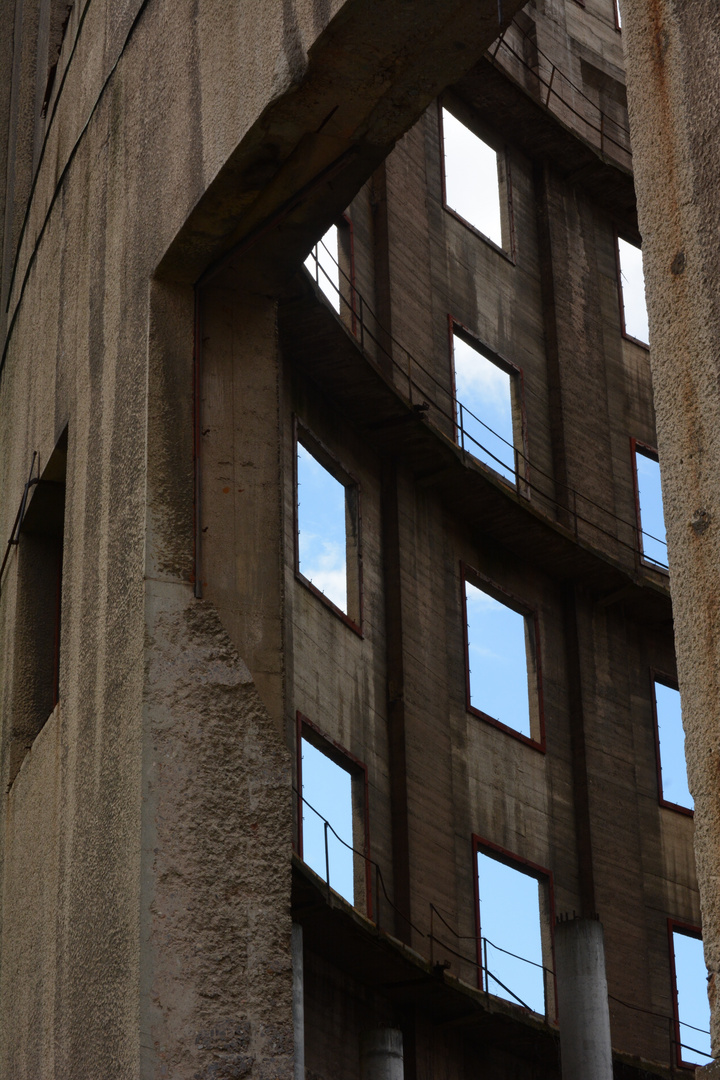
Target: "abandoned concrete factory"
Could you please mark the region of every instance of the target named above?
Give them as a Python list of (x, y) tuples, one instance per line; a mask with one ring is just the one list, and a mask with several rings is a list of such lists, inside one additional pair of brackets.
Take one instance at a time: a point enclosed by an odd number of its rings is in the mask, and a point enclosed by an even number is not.
[(232, 0), (4, 0), (0, 55), (0, 698), (1, 738), (0, 1075), (8, 1080), (595, 1080), (719, 1076), (720, 860), (720, 28), (716, 0)]

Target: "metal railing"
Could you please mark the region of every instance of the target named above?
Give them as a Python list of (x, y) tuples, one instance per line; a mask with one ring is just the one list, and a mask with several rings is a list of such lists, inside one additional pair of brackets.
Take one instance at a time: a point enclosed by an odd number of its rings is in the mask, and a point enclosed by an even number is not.
[[(546, 1021), (553, 1019), (555, 1014), (555, 972), (551, 968), (499, 946), (488, 938), (478, 934), (462, 935), (450, 923), (436, 904), (429, 902), (429, 932), (422, 930), (395, 905), (387, 891), (380, 864), (365, 853), (342, 839), (327, 819), (293, 786), (292, 790), (298, 805), (309, 809), (323, 823), (325, 876), (317, 875), (326, 882), (329, 901), (331, 892), (335, 892), (331, 885), (331, 861), (328, 837), (331, 833), (342, 846), (363, 862), (370, 870), (365, 879), (370, 882), (367, 898), (367, 916), (378, 929), (382, 929), (380, 908), (381, 896), (386, 906), (401, 918), (428, 947), (427, 961), (434, 970), (442, 972), (453, 965), (448, 956), (477, 972), (479, 988), (489, 997), (500, 997), (536, 1014), (541, 1015), (491, 969), (488, 959), (488, 950), (493, 950), (542, 972)], [(713, 1061), (712, 1055), (679, 1040), (677, 1036), (676, 1018), (626, 1002), (614, 995), (608, 994), (609, 1000), (626, 1008), (661, 1020), (668, 1025), (669, 1064), (672, 1070), (678, 1062), (678, 1051), (687, 1050)], [(451, 935), (456, 945), (451, 945), (436, 932), (438, 919), (443, 928)], [(709, 1037), (710, 1032), (682, 1021), (679, 1026)], [(476, 953), (474, 957), (460, 951), (462, 942), (472, 943)], [(298, 835), (302, 833), (304, 812), (297, 823)], [(490, 988), (491, 984), (499, 987), (504, 993), (493, 994)], [(342, 897), (353, 906), (358, 906), (346, 897)], [(315, 868), (307, 864), (313, 872), (318, 873)]]
[[(632, 166), (632, 155), (629, 129), (590, 97), (563, 72), (556, 62), (539, 48), (535, 39), (514, 20), (497, 40), (487, 55), (491, 62), (521, 86), (523, 77), (529, 76), (535, 85), (535, 97), (541, 105), (558, 119), (577, 130), (578, 123), (581, 127), (580, 134), (604, 156), (612, 156), (629, 170)], [(516, 35), (520, 37), (521, 47), (527, 43), (537, 60), (537, 66), (532, 66), (519, 51), (512, 39)]]
[[(421, 362), (382, 326), (370, 305), (340, 265), (337, 256), (321, 239), (305, 261), (313, 268), (307, 271), (325, 297), (335, 315), (356, 339), (366, 358), (386, 376), (390, 376), (397, 391), (414, 410), (438, 432), (461, 449), (463, 456), (484, 465), (520, 496), (526, 498), (552, 520), (568, 527), (577, 539), (592, 544), (618, 545), (632, 554), (636, 572), (648, 564), (667, 571), (667, 562), (648, 558), (643, 552), (640, 534), (667, 550), (666, 540), (642, 530), (636, 521), (630, 521), (614, 513), (592, 498), (545, 472), (518, 447), (496, 432), (457, 397), (450, 385), (450, 367), (446, 383)], [(476, 436), (479, 429), (487, 431), (492, 438), (508, 448), (507, 460), (503, 460)], [(320, 247), (336, 268), (338, 285), (322, 266)], [(509, 481), (503, 473), (509, 473), (515, 480)]]

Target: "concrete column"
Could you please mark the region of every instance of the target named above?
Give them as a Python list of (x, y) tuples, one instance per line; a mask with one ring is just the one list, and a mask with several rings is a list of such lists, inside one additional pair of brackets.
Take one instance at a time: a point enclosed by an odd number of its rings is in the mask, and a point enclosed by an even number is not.
[(720, 636), (718, 632), (718, 581), (720, 577), (720, 403), (720, 215), (720, 143), (718, 139), (720, 40), (717, 0), (621, 0), (634, 175), (644, 259), (654, 397), (671, 577), (674, 626), (689, 782), (695, 803), (694, 838), (706, 961), (709, 969), (713, 1051), (720, 1055), (720, 1015), (718, 985), (720, 978), (720, 677)]
[(404, 1074), (402, 1032), (396, 1029), (386, 1028), (377, 1028), (362, 1034), (360, 1051), (361, 1063), (361, 1080), (403, 1080)]
[(293, 981), (293, 1015), (294, 1037), (294, 1080), (305, 1080), (304, 1006), (303, 934), (303, 930), (300, 924), (292, 923), (292, 959)]
[(557, 924), (555, 935), (555, 964), (557, 983), (562, 1065), (562, 1080), (613, 1080), (611, 1041), (602, 925), (598, 920), (578, 919)]

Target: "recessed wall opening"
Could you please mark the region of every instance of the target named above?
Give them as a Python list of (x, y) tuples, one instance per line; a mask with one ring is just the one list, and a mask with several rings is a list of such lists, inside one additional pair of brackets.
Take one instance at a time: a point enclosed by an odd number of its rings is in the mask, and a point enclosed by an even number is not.
[(25, 755), (59, 701), (62, 610), (62, 567), (63, 569), (67, 428), (37, 481), (29, 489), (25, 512), (20, 527), (18, 549), (18, 576), (12, 729), (10, 752), (10, 783), (14, 779)]
[(466, 631), (467, 707), (476, 715), (540, 748), (544, 745), (537, 621), (534, 613), (478, 576), (465, 573), (464, 580), (464, 608)]
[(541, 1015), (554, 1011), (554, 999), (548, 979), (552, 966), (550, 877), (546, 872), (505, 853), (489, 849), (481, 842), (476, 840), (477, 916), (482, 989)]
[(510, 484), (515, 485), (517, 478), (516, 432), (521, 436), (521, 406), (517, 404), (519, 372), (486, 352), (455, 324), (451, 322), (452, 356), (457, 440), (464, 449), (497, 473)]
[(670, 920), (669, 925), (673, 998), (676, 1033), (677, 1062), (678, 1066), (691, 1068), (697, 1065), (708, 1065), (712, 1059), (710, 1041), (710, 1011), (707, 988), (707, 970), (705, 964), (701, 931), (697, 928)]
[(367, 818), (367, 771), (364, 764), (325, 736), (305, 717), (298, 715), (298, 788), (302, 795), (299, 801), (299, 852), (305, 863), (351, 904), (369, 913), (369, 886), (370, 882), (369, 841)]
[(481, 138), (444, 106), (441, 106), (444, 196), (445, 207), (456, 214), (499, 248), (505, 247), (503, 233), (502, 192), (499, 155), (496, 150)]
[(656, 674), (653, 678), (653, 702), (656, 731), (656, 740), (660, 802), (664, 805), (690, 812), (694, 810), (694, 803), (689, 790), (685, 754), (685, 742), (679, 691), (670, 678)]
[(649, 343), (648, 317), (646, 303), (642, 252), (640, 247), (617, 236), (617, 261), (621, 322), (624, 335), (644, 345)]
[(639, 539), (639, 548), (644, 561), (661, 569), (667, 569), (668, 561), (659, 458), (656, 450), (633, 439), (632, 449), (636, 495), (636, 505)]
[(299, 578), (357, 630), (361, 625), (361, 582), (359, 528), (359, 490), (357, 482), (305, 427), (296, 423), (296, 570)]

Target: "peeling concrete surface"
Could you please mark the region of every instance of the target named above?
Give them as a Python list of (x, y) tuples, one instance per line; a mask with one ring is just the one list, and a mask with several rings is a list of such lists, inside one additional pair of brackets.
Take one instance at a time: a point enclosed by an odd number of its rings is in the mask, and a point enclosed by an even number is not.
[(144, 784), (143, 873), (146, 919), (143, 937), (148, 947), (141, 975), (149, 988), (140, 1028), (151, 1036), (151, 1046), (143, 1045), (144, 1075), (227, 1080), (243, 1077), (291, 1077), (293, 1056), (292, 995), (290, 948), (290, 852), (291, 842), (290, 757), (256, 691), (250, 675), (209, 603), (193, 599), (188, 589), (149, 585), (148, 622)]

